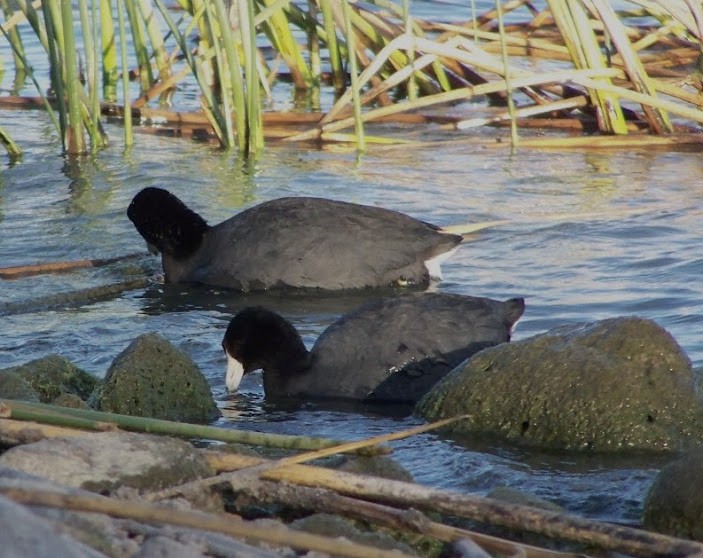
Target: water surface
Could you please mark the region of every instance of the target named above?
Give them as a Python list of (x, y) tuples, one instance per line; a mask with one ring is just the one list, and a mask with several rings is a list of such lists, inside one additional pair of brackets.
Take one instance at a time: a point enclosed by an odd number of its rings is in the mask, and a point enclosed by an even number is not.
[[(213, 224), (259, 202), (286, 195), (313, 195), (397, 209), (442, 226), (505, 219), (510, 223), (484, 231), (462, 246), (444, 266), (444, 281), (434, 287), (438, 291), (502, 298), (525, 296), (528, 307), (513, 336), (521, 340), (559, 325), (625, 315), (638, 315), (655, 320), (673, 334), (697, 367), (703, 364), (703, 256), (700, 250), (703, 160), (699, 154), (652, 150), (548, 152), (522, 149), (512, 156), (505, 148), (484, 148), (461, 142), (421, 148), (374, 149), (358, 161), (354, 153), (337, 149), (319, 151), (270, 145), (256, 162), (184, 140), (138, 135), (136, 148), (125, 152), (119, 127), (106, 126), (113, 145), (95, 157), (66, 162), (48, 118), (40, 112), (0, 112), (0, 120), (25, 152), (21, 164), (0, 169), (0, 266), (83, 258), (111, 257), (145, 250), (143, 241), (124, 214), (132, 196), (144, 186), (166, 186)], [(81, 305), (66, 301), (48, 308), (43, 298), (160, 273), (158, 260), (145, 256), (134, 262), (58, 275), (45, 275), (0, 283), (0, 307), (11, 310), (0, 316), (0, 369), (57, 352), (100, 377), (114, 359), (139, 333), (158, 332), (191, 355), (207, 378), (223, 412), (222, 427), (355, 439), (408, 428), (421, 420), (347, 408), (321, 409), (311, 405), (295, 410), (265, 405), (259, 374), (244, 378), (241, 394), (227, 395), (224, 388), (224, 362), (220, 342), (229, 319), (241, 306), (262, 302), (284, 313), (299, 328), (309, 346), (331, 321), (363, 300), (364, 296), (253, 295), (159, 283)], [(512, 486), (563, 505), (571, 511), (591, 517), (637, 523), (644, 494), (667, 457), (628, 456), (620, 458), (537, 452), (497, 443), (427, 434), (393, 444), (395, 457), (422, 483), (482, 494), (497, 486)], [(427, 139), (447, 136), (429, 126), (401, 131), (405, 137)], [(421, 15), (436, 13), (437, 2), (417, 2)], [(466, 134), (505, 135), (503, 131), (481, 130)], [(294, 102), (277, 98), (278, 109)]]
[[(699, 248), (703, 192), (698, 184), (703, 164), (698, 154), (652, 151), (610, 152), (543, 152), (520, 150), (517, 154), (459, 144), (431, 148), (378, 151), (357, 160), (353, 153), (269, 147), (257, 162), (244, 163), (233, 155), (181, 140), (139, 136), (137, 149), (125, 152), (118, 142), (97, 157), (74, 162), (65, 162), (42, 113), (0, 113), (0, 119), (22, 119), (20, 141), (26, 150), (22, 164), (4, 168), (0, 174), (0, 262), (4, 266), (61, 259), (114, 256), (143, 250), (143, 241), (124, 214), (131, 197), (145, 185), (166, 186), (213, 224), (255, 203), (285, 195), (314, 195), (398, 209), (440, 225), (508, 219), (511, 223), (484, 231), (462, 247), (444, 267), (444, 279), (435, 290), (501, 298), (524, 295), (528, 307), (513, 336), (520, 340), (558, 325), (624, 315), (638, 315), (654, 319), (672, 333), (698, 367), (703, 363), (703, 286), (703, 257)], [(248, 295), (155, 282), (145, 288), (86, 304), (69, 304), (49, 309), (31, 305), (2, 317), (0, 367), (12, 366), (51, 353), (59, 353), (100, 377), (117, 354), (137, 335), (154, 330), (188, 352), (202, 368), (225, 415), (220, 424), (234, 428), (355, 439), (406, 428), (421, 421), (347, 409), (282, 409), (265, 405), (258, 373), (245, 378), (240, 394), (226, 395), (221, 339), (231, 314), (248, 303), (267, 303), (293, 320), (309, 345), (334, 318), (363, 301), (362, 295), (311, 296)], [(590, 517), (638, 522), (643, 497), (665, 458), (581, 456), (539, 453), (486, 441), (447, 439), (436, 433), (394, 443), (395, 456), (422, 483), (480, 493), (505, 484), (542, 496)], [(159, 273), (159, 261), (146, 255), (134, 262), (109, 267), (2, 282), (0, 303), (20, 304), (46, 296)], [(577, 215), (563, 222), (553, 218), (564, 213)], [(120, 129), (108, 130), (119, 139)]]

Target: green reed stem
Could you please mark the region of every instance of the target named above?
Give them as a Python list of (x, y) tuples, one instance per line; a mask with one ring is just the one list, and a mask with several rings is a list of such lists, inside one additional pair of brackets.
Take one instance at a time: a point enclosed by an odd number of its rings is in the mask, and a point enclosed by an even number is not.
[(125, 10), (121, 1), (117, 0), (118, 25), (118, 29), (120, 40), (120, 56), (122, 68), (123, 105), (124, 131), (124, 140), (127, 147), (133, 145), (132, 115), (131, 111), (130, 90), (129, 69), (127, 51), (127, 43), (125, 19)]
[(339, 43), (337, 39), (336, 28), (334, 18), (330, 4), (331, 0), (319, 0), (320, 9), (322, 14), (323, 24), (326, 36), (329, 60), (332, 73), (333, 87), (338, 94), (344, 90), (346, 82), (346, 78), (342, 63), (342, 57)]
[[(257, 445), (265, 447), (305, 450), (312, 450), (333, 447), (342, 443), (332, 439), (264, 433), (170, 421), (166, 420), (80, 409), (76, 409), (40, 403), (34, 403), (0, 398), (0, 407), (9, 408), (12, 419), (32, 421), (66, 427), (93, 430), (104, 430), (106, 425), (111, 424), (130, 431), (227, 442)], [(366, 448), (362, 453), (369, 455), (377, 455), (387, 453), (387, 449), (380, 446)]]
[(349, 69), (351, 80), (353, 110), (356, 136), (357, 140), (357, 149), (360, 153), (365, 151), (365, 143), (363, 122), (362, 117), (358, 79), (358, 72), (356, 56), (355, 40), (355, 36), (351, 20), (351, 8), (349, 7), (348, 0), (341, 0), (344, 20), (348, 54)]
[[(3, 26), (3, 30), (7, 39), (9, 44), (13, 45), (12, 50), (15, 69), (17, 74), (29, 71), (29, 69), (24, 62), (24, 47), (21, 36), (16, 26), (6, 29)], [(8, 4), (8, 0), (0, 0), (0, 5), (6, 22), (16, 8), (11, 8)], [(0, 69), (2, 66), (2, 62), (0, 59)]]
[(65, 85), (68, 107), (68, 136), (67, 140), (68, 152), (72, 154), (84, 153), (87, 149), (83, 132), (82, 104), (81, 100), (82, 88), (79, 75), (73, 20), (73, 4), (71, 0), (61, 0), (62, 23), (64, 35), (64, 67)]
[(511, 145), (513, 149), (517, 149), (518, 139), (518, 135), (516, 110), (512, 87), (511, 88), (509, 62), (503, 18), (502, 4), (502, 0), (495, 0), (499, 30), (501, 53), (504, 69), (504, 77), (506, 85), (506, 89), (509, 115), (510, 115)]
[[(290, 24), (282, 7), (280, 7), (271, 13), (267, 18), (265, 22), (268, 33), (273, 46), (283, 59), (290, 71), (294, 84), (297, 89), (307, 89), (311, 84), (311, 72), (304, 59), (301, 51), (291, 30)], [(264, 4), (268, 7), (276, 3), (275, 0), (263, 0)]]
[[(587, 14), (582, 6), (578, 1), (566, 0), (546, 0), (576, 68), (588, 68), (597, 69), (606, 67), (603, 60), (598, 41), (591, 27)], [(618, 98), (614, 95), (603, 90), (589, 88), (588, 93), (594, 105), (598, 106), (598, 126), (603, 131), (619, 134), (627, 134), (627, 127)], [(610, 84), (610, 80), (603, 77), (604, 84)]]
[(91, 14), (88, 14), (87, 0), (77, 0), (82, 30), (86, 65), (84, 78), (88, 86), (89, 96), (86, 113), (86, 126), (91, 142), (91, 151), (95, 152), (102, 144), (102, 136), (99, 129), (100, 108), (97, 85), (97, 47), (95, 39), (95, 33), (97, 29), (95, 4), (91, 3), (92, 7)]
[[(412, 18), (410, 12), (409, 0), (403, 0), (402, 4), (403, 14), (403, 21), (405, 29), (405, 33), (409, 35), (413, 34)], [(418, 96), (418, 86), (414, 71), (410, 76), (407, 83), (407, 95), (409, 100), (415, 100)], [(415, 52), (414, 48), (407, 49), (408, 65), (411, 66), (414, 64), (415, 56)]]
[(254, 0), (245, 0), (238, 2), (239, 12), (240, 30), (242, 34), (242, 40), (245, 56), (244, 72), (245, 76), (247, 100), (247, 152), (254, 153), (260, 151), (264, 144), (263, 129), (259, 92), (259, 78), (257, 68), (256, 30), (254, 22)]
[(143, 95), (151, 88), (154, 83), (154, 77), (150, 61), (145, 33), (135, 2), (137, 0), (124, 0), (124, 6), (129, 22), (129, 26), (132, 37), (132, 48), (136, 56), (139, 72), (140, 91)]
[(0, 126), (0, 143), (2, 143), (10, 157), (11, 161), (15, 161), (21, 156), (22, 152), (18, 145), (16, 144), (2, 126)]
[[(242, 78), (242, 70), (236, 46), (241, 43), (237, 38), (230, 25), (221, 25), (220, 27), (227, 65), (227, 74), (229, 78), (228, 90), (231, 91), (236, 130), (236, 144), (240, 151), (245, 151), (246, 125), (246, 96), (244, 82)], [(213, 0), (218, 21), (223, 22), (228, 21), (225, 5), (222, 0)]]
[[(223, 132), (226, 128), (225, 118), (216, 102), (212, 89), (208, 83), (200, 60), (196, 60), (189, 47), (187, 39), (174, 22), (169, 10), (165, 5), (163, 0), (153, 0), (158, 8), (160, 13), (170, 30), (181, 52), (184, 56), (189, 67), (200, 88), (204, 100), (203, 109), (220, 140), (223, 145)], [(203, 15), (202, 7), (192, 15), (195, 22)]]
[(150, 0), (136, 0), (138, 9), (142, 20), (145, 26), (147, 35), (151, 44), (152, 54), (155, 60), (157, 69), (159, 74), (159, 78), (162, 82), (168, 80), (171, 75), (171, 66), (164, 42), (162, 30), (160, 29), (158, 21), (154, 13)]
[(63, 46), (62, 34), (60, 32), (61, 21), (60, 14), (56, 12), (57, 3), (53, 2), (44, 2), (41, 7), (43, 13), (47, 39), (47, 47), (50, 65), (50, 80), (54, 95), (55, 95), (59, 126), (59, 131), (63, 150), (66, 150), (67, 121), (68, 111), (66, 104), (66, 98), (63, 75), (63, 63), (61, 55)]
[(223, 22), (218, 19), (215, 6), (210, 4), (206, 6), (203, 24), (207, 26), (210, 32), (211, 42), (215, 54), (213, 67), (218, 77), (217, 82), (219, 86), (219, 98), (222, 105), (221, 109), (224, 117), (223, 144), (227, 147), (233, 147), (235, 144), (235, 134), (232, 119), (232, 83), (229, 73), (230, 71), (223, 48), (222, 32), (227, 20)]
[(117, 60), (117, 56), (115, 30), (111, 4), (111, 0), (100, 0), (100, 25), (102, 52), (102, 76), (103, 98), (109, 102), (115, 102), (117, 98), (117, 85), (119, 77), (119, 72)]

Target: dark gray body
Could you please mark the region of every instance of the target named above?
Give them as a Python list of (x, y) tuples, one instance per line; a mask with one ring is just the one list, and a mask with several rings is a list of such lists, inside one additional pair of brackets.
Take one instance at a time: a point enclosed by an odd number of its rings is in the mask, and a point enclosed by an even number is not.
[(311, 350), (307, 369), (294, 372), (264, 370), (264, 385), (267, 398), (334, 398), (373, 401), (416, 402), (440, 379), (461, 362), (483, 348), (509, 341), (512, 327), (524, 312), (524, 300), (520, 298), (503, 301), (459, 295), (434, 293), (411, 293), (402, 296), (383, 299), (363, 306), (341, 318), (324, 331)]
[(430, 278), (424, 262), (452, 249), (461, 242), (462, 236), (442, 232), (439, 228), (398, 212), (385, 209), (318, 198), (292, 197), (269, 201), (244, 211), (206, 231), (201, 245), (187, 258), (163, 252), (162, 259), (166, 280), (170, 282), (195, 282), (247, 291), (281, 288), (355, 289), (405, 284), (423, 287), (429, 283)]

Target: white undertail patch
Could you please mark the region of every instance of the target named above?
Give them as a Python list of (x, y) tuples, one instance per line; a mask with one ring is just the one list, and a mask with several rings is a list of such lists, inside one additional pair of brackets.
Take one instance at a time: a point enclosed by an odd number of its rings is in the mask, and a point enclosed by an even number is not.
[(226, 353), (227, 362), (225, 383), (228, 391), (235, 391), (238, 387), (244, 374), (244, 369), (242, 364), (228, 353)]
[(446, 260), (450, 258), (459, 247), (458, 244), (456, 247), (435, 257), (425, 261), (425, 266), (429, 273), (431, 279), (437, 281), (442, 280), (441, 264)]

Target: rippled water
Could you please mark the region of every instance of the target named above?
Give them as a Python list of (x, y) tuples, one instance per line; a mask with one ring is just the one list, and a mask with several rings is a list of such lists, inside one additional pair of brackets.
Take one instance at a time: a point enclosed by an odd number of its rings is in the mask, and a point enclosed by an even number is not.
[[(26, 152), (21, 164), (0, 170), (0, 266), (90, 257), (109, 257), (143, 250), (143, 241), (124, 214), (130, 198), (145, 185), (166, 186), (214, 224), (253, 204), (284, 195), (314, 195), (393, 208), (441, 225), (508, 219), (511, 223), (486, 230), (461, 247), (444, 267), (445, 277), (436, 290), (502, 298), (525, 296), (528, 307), (513, 336), (522, 339), (562, 324), (635, 314), (656, 320), (673, 334), (697, 367), (703, 364), (703, 256), (700, 250), (703, 160), (700, 154), (645, 150), (603, 152), (519, 150), (514, 156), (502, 147), (485, 149), (461, 142), (419, 149), (374, 149), (358, 161), (353, 153), (336, 150), (314, 151), (270, 146), (257, 162), (243, 162), (236, 156), (183, 140), (138, 135), (136, 149), (124, 152), (119, 128), (107, 126), (113, 145), (93, 159), (66, 163), (49, 121), (41, 112), (0, 112), (0, 120)], [(224, 394), (224, 363), (220, 342), (229, 318), (238, 308), (253, 302), (267, 304), (286, 314), (297, 325), (309, 345), (334, 318), (361, 302), (359, 294), (318, 298), (296, 295), (247, 296), (216, 290), (158, 284), (86, 304), (65, 303), (49, 309), (40, 298), (159, 273), (158, 260), (145, 256), (135, 262), (59, 275), (48, 275), (0, 282), (0, 369), (57, 352), (101, 377), (114, 357), (137, 335), (151, 331), (159, 332), (193, 357), (208, 379), (224, 413), (221, 426), (352, 439), (404, 429), (421, 421), (354, 409), (321, 410), (311, 406), (295, 411), (264, 405), (260, 375), (246, 377), (239, 395)], [(562, 504), (569, 510), (594, 517), (637, 523), (643, 497), (665, 457), (610, 457), (536, 452), (485, 441), (449, 439), (433, 433), (394, 443), (395, 456), (422, 483), (483, 494), (497, 486), (512, 486)], [(424, 128), (403, 132), (410, 137), (433, 135)]]
[[(393, 208), (442, 225), (509, 218), (512, 223), (484, 231), (462, 247), (444, 267), (445, 277), (436, 290), (502, 298), (525, 295), (528, 307), (513, 336), (518, 340), (566, 323), (633, 314), (655, 319), (672, 333), (699, 367), (703, 362), (703, 257), (699, 248), (703, 194), (699, 184), (703, 164), (698, 154), (657, 152), (543, 152), (520, 150), (517, 154), (457, 144), (435, 149), (375, 151), (358, 161), (352, 153), (269, 147), (257, 163), (240, 163), (235, 156), (185, 141), (139, 136), (137, 149), (125, 153), (119, 144), (81, 163), (65, 163), (42, 113), (0, 113), (0, 120), (21, 119), (20, 141), (27, 151), (22, 163), (0, 172), (0, 259), (2, 266), (73, 258), (114, 256), (143, 250), (143, 242), (124, 214), (130, 198), (145, 185), (165, 185), (214, 223), (258, 202), (284, 195), (316, 195)], [(353, 439), (398, 430), (420, 422), (414, 418), (396, 418), (351, 409), (321, 410), (311, 406), (295, 411), (265, 406), (258, 374), (244, 378), (242, 394), (225, 395), (221, 338), (230, 316), (244, 304), (265, 302), (292, 318), (309, 344), (336, 316), (359, 303), (363, 297), (247, 296), (221, 291), (158, 284), (88, 304), (43, 309), (41, 304), (18, 311), (18, 303), (159, 272), (157, 259), (146, 256), (129, 264), (3, 282), (0, 303), (15, 303), (13, 313), (1, 317), (0, 368), (58, 352), (97, 375), (103, 375), (113, 358), (138, 334), (156, 330), (189, 353), (202, 368), (225, 415), (220, 424), (232, 427)], [(542, 454), (502, 445), (428, 434), (394, 444), (396, 457), (423, 483), (480, 493), (505, 484), (539, 495), (588, 516), (637, 522), (642, 499), (663, 459)], [(560, 214), (582, 214), (563, 223), (552, 218)]]

